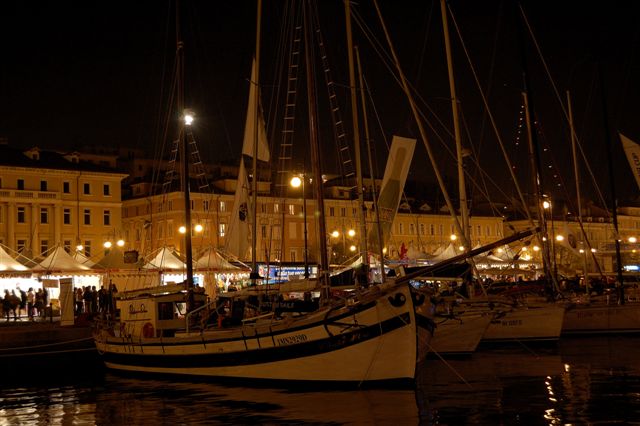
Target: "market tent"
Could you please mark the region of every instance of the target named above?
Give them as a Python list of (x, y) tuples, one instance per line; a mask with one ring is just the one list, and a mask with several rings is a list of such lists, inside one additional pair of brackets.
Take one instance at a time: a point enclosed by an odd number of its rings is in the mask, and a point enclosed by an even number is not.
[(170, 270), (184, 270), (186, 266), (184, 262), (174, 250), (166, 247), (163, 247), (156, 252), (155, 255), (151, 255), (148, 261), (141, 268), (147, 269)]
[(0, 246), (0, 271), (24, 271), (28, 270), (28, 267), (21, 263), (11, 256), (5, 251), (4, 247)]
[(72, 256), (74, 259), (80, 263), (85, 265), (91, 268), (96, 264), (86, 256), (80, 251), (76, 251)]
[(457, 255), (458, 255), (458, 253), (455, 248), (453, 244), (454, 243), (450, 243), (443, 251), (429, 259), (430, 263), (437, 263), (451, 258)]
[(199, 270), (218, 270), (222, 271), (233, 270), (237, 270), (241, 268), (239, 268), (228, 261), (213, 247), (209, 247), (204, 251), (194, 263), (194, 269)]
[(112, 248), (107, 253), (91, 267), (94, 269), (103, 270), (138, 270), (142, 266), (138, 263), (126, 263), (124, 259), (124, 253), (117, 247)]
[(79, 262), (66, 252), (62, 246), (56, 246), (45, 258), (32, 268), (32, 271), (39, 271), (51, 273), (54, 272), (66, 272), (74, 273), (90, 271), (90, 267)]

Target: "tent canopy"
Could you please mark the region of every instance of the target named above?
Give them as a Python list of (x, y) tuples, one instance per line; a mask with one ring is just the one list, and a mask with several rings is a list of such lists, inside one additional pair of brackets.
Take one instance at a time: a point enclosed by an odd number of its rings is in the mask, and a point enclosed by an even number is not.
[(239, 269), (238, 267), (233, 265), (229, 262), (213, 247), (209, 247), (202, 254), (194, 263), (194, 269), (199, 270), (235, 270)]
[(175, 251), (167, 247), (163, 247), (156, 252), (143, 266), (144, 269), (176, 270), (184, 270), (186, 267), (185, 263)]
[(42, 271), (65, 272), (78, 272), (89, 271), (90, 267), (79, 262), (66, 252), (62, 246), (57, 246), (37, 265), (32, 268), (33, 271)]
[(24, 265), (11, 256), (5, 251), (4, 247), (0, 246), (0, 271), (26, 271), (28, 268)]

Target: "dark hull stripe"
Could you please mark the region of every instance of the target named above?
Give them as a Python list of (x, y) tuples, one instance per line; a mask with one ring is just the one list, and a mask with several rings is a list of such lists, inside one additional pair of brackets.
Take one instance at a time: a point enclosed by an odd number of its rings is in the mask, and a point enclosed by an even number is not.
[(106, 362), (121, 365), (147, 367), (183, 369), (206, 367), (220, 367), (262, 364), (272, 362), (303, 358), (334, 351), (364, 342), (408, 325), (412, 321), (408, 312), (380, 323), (322, 339), (303, 343), (238, 352), (174, 355), (158, 355), (104, 352), (103, 357)]
[[(295, 327), (284, 328), (280, 330), (276, 330), (260, 333), (247, 337), (247, 339), (266, 339), (264, 338), (274, 339), (279, 335), (302, 331), (325, 324), (330, 325), (334, 323), (357, 314), (371, 308), (375, 307), (375, 302), (371, 302), (365, 304), (355, 305), (346, 312), (339, 315), (331, 316), (325, 321), (319, 321)], [(188, 337), (183, 340), (179, 340), (171, 337), (166, 340), (151, 342), (145, 342), (142, 346), (149, 347), (157, 346), (161, 347), (182, 346), (186, 344), (194, 344), (199, 345), (229, 342), (238, 340), (238, 337), (220, 338), (206, 338), (206, 336), (197, 336), (190, 341)], [(132, 345), (139, 346), (141, 345), (133, 341), (122, 338), (110, 338), (107, 343), (116, 346), (130, 346)], [(265, 330), (270, 329), (265, 326)]]

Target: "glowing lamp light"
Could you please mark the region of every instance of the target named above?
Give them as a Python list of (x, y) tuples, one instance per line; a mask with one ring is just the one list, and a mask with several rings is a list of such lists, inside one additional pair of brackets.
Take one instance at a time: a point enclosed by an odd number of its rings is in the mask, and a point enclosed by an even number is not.
[(299, 176), (295, 176), (291, 179), (290, 184), (291, 186), (295, 188), (297, 188), (301, 186), (302, 185), (302, 181), (300, 177)]
[(332, 232), (331, 235), (332, 237), (337, 238), (341, 235), (340, 234), (339, 231), (336, 230)]
[(112, 243), (110, 241), (106, 241), (106, 243), (105, 241), (103, 245), (104, 247), (104, 248), (108, 249), (112, 247)]
[(356, 247), (355, 245), (351, 245), (349, 248), (349, 249), (351, 252), (355, 252), (356, 251)]
[(451, 241), (453, 241), (457, 240), (457, 236), (454, 234), (453, 233), (450, 237)]
[(465, 247), (464, 246), (460, 246), (458, 247), (459, 251), (464, 251), (465, 249)]
[(199, 233), (203, 231), (203, 226), (200, 224), (196, 224), (194, 228), (195, 232)]
[(184, 226), (180, 226), (178, 230), (180, 232), (178, 233), (185, 234), (186, 232), (186, 227)]
[(629, 237), (628, 240), (629, 243), (635, 243), (637, 242), (637, 238), (635, 237)]
[(79, 251), (83, 250), (83, 248), (84, 248), (82, 244), (78, 244), (76, 247), (76, 250)]
[(597, 251), (595, 248), (591, 248), (591, 252), (594, 253)]
[(579, 253), (583, 254), (585, 252), (584, 249), (579, 249)]
[(540, 247), (536, 245), (536, 246), (533, 247), (533, 250), (536, 252), (540, 250)]
[(387, 253), (387, 248), (386, 247), (384, 248), (383, 249), (382, 251), (384, 255), (385, 254)]
[(557, 235), (556, 237), (556, 241), (560, 241), (558, 242), (564, 241), (564, 236), (562, 235)]
[(350, 237), (354, 237), (356, 233), (355, 230), (351, 229), (349, 230), (348, 231), (348, 236)]
[(123, 239), (119, 239), (116, 243), (117, 246), (119, 247), (123, 247), (125, 245), (125, 241)]
[(543, 201), (543, 208), (545, 209), (549, 209), (551, 207), (551, 203), (547, 201)]
[(191, 126), (194, 120), (194, 116), (192, 112), (186, 111), (185, 112), (183, 118), (186, 126)]

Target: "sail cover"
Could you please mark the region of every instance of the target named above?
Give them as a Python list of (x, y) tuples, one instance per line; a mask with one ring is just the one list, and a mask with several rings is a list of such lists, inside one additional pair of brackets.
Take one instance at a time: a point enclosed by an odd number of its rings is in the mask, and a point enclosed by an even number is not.
[(640, 145), (627, 137), (620, 133), (619, 135), (627, 158), (638, 187), (640, 188)]

